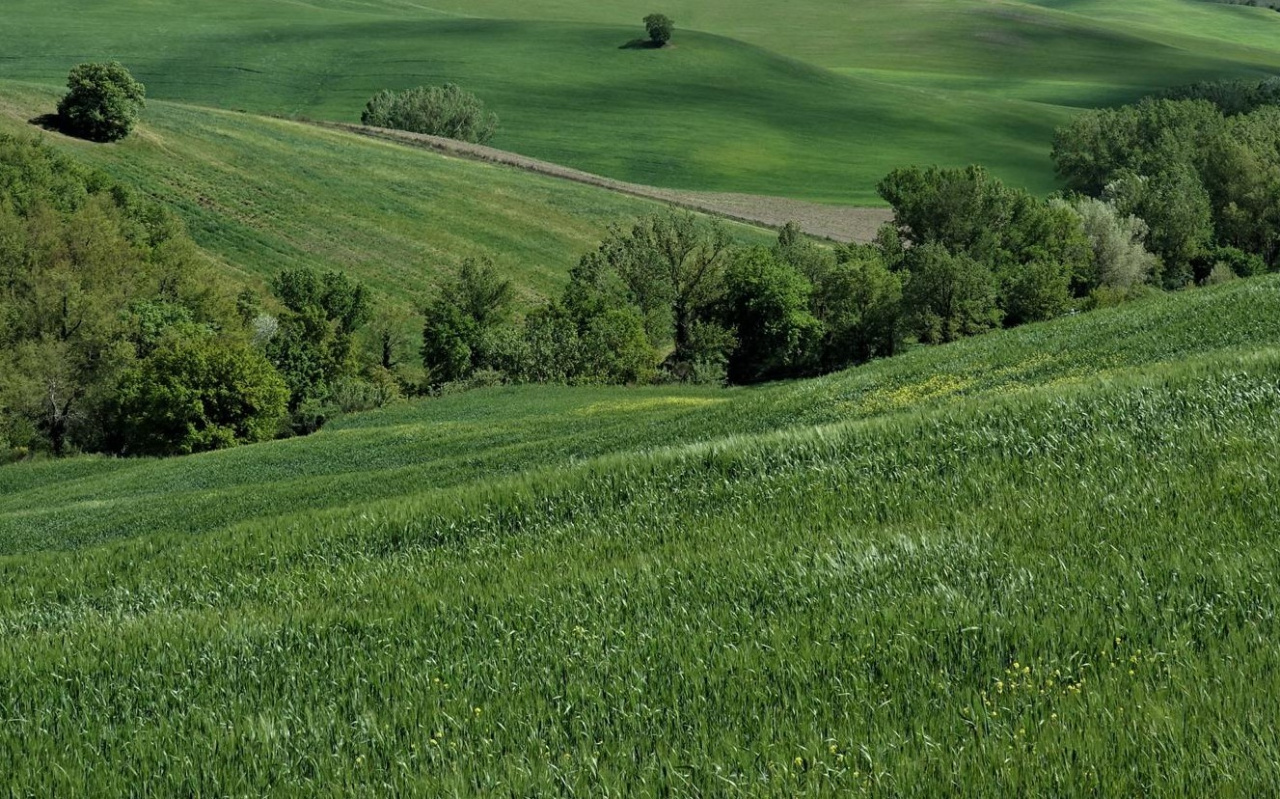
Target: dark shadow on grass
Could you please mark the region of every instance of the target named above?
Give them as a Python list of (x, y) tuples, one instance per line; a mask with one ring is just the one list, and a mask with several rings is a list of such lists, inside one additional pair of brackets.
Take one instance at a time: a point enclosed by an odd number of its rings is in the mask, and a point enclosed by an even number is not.
[(61, 117), (55, 113), (47, 113), (28, 120), (29, 124), (39, 127), (46, 131), (66, 134)]
[(618, 49), (631, 50), (645, 50), (660, 49), (664, 46), (659, 43), (655, 43), (650, 39), (634, 39), (622, 45)]

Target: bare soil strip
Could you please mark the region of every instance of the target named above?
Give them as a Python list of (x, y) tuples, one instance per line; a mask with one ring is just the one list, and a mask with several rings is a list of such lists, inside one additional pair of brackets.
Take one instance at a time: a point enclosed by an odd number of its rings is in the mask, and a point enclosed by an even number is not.
[(577, 182), (635, 196), (657, 200), (681, 207), (751, 224), (777, 228), (794, 220), (807, 234), (840, 242), (870, 242), (879, 228), (893, 218), (890, 209), (828, 205), (770, 196), (729, 193), (682, 191), (620, 181), (552, 163), (485, 146), (440, 137), (381, 128), (342, 123), (318, 122), (322, 126), (339, 129), (375, 138), (426, 148), (450, 155), (510, 166), (543, 175)]

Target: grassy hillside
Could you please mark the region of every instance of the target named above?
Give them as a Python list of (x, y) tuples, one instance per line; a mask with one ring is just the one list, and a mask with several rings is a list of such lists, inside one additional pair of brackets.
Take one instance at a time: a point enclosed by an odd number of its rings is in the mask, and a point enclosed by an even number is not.
[(11, 790), (44, 795), (125, 792), (367, 796), (394, 790), (431, 794), (790, 795), (1269, 794), (1280, 788), (1275, 762), (1277, 569), (1280, 516), (1267, 488), (1279, 443), (1278, 283), (1271, 277), (989, 336), (810, 382), (736, 392), (519, 389), (478, 394), (353, 418), (312, 438), (166, 462), (85, 460), (1, 469), (6, 556), (0, 557), (0, 682), (8, 698), (0, 745)]
[(1151, 300), (1140, 304), (1019, 328), (944, 347), (929, 347), (824, 378), (747, 389), (515, 387), (476, 392), (341, 419), (312, 437), (173, 460), (81, 459), (0, 469), (0, 553), (63, 548), (155, 530), (205, 534), (244, 521), (270, 519), (295, 507), (336, 508), (490, 479), (531, 469), (563, 467), (581, 459), (795, 427), (839, 422), (967, 402), (977, 397), (1099, 380), (1135, 367), (1240, 351), (1280, 341), (1280, 281), (1269, 278)]
[(1186, 0), (1152, 0), (1139, 11), (1117, 11), (1102, 3), (1045, 3), (914, 0), (898, 3), (835, 4), (805, 0), (778, 14), (772, 3), (672, 3), (668, 9), (680, 26), (676, 48), (660, 51), (619, 49), (640, 33), (637, 11), (619, 0), (593, 4), (552, 0), (420, 4), (396, 1), (295, 3), (237, 0), (196, 8), (170, 0), (100, 4), (77, 0), (18, 0), (1, 35), (0, 76), (57, 85), (75, 61), (109, 56), (127, 61), (156, 98), (261, 112), (352, 121), (375, 90), (453, 79), (482, 95), (504, 120), (497, 146), (636, 182), (681, 188), (755, 192), (845, 203), (877, 202), (874, 183), (893, 167), (909, 163), (988, 163), (1000, 177), (1042, 192), (1055, 186), (1047, 156), (1050, 131), (1076, 107), (1128, 99), (1162, 86), (1221, 76), (1280, 70), (1280, 21), (1273, 12)]
[[(559, 292), (570, 265), (602, 238), (608, 225), (662, 209), (663, 205), (509, 169), (449, 158), (298, 123), (152, 101), (143, 127), (130, 140), (111, 146), (96, 145), (53, 134), (42, 134), (51, 143), (179, 211), (199, 244), (232, 267), (257, 278), (268, 278), (283, 268), (305, 265), (346, 270), (389, 296), (407, 301), (417, 298), (442, 273), (469, 256), (489, 256), (529, 295)], [(0, 84), (0, 130), (11, 133), (40, 134), (26, 121), (50, 107), (57, 95), (15, 84)], [(765, 237), (736, 225), (739, 235)]]
[(1149, 300), (1144, 303), (1023, 327), (944, 347), (928, 347), (829, 377), (748, 389), (515, 387), (476, 392), (340, 419), (312, 437), (173, 460), (89, 459), (17, 466), (0, 470), (0, 553), (71, 547), (151, 531), (207, 534), (247, 520), (268, 520), (297, 507), (337, 508), (481, 481), (534, 469), (563, 467), (582, 459), (795, 427), (833, 423), (966, 403), (979, 397), (1102, 380), (1135, 367), (1241, 352), (1280, 341), (1280, 280), (1269, 278)]

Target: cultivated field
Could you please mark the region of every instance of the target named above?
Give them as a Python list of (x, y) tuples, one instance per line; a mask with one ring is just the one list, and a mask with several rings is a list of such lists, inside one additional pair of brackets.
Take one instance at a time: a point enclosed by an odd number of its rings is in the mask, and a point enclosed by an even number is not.
[(1269, 10), (1186, 0), (1145, 0), (1141, 3), (914, 0), (892, 3), (795, 1), (780, 15), (774, 2), (700, 3), (679, 0), (663, 7), (678, 21), (676, 47), (662, 51), (619, 49), (643, 32), (635, 5), (617, 0), (594, 4), (561, 0), (410, 3), (399, 0), (294, 2), (240, 0), (197, 5), (171, 0), (89, 3), (82, 0), (12, 0), (0, 38), (0, 76), (59, 85), (72, 63), (111, 56), (126, 61), (157, 99), (353, 123), (375, 90), (453, 80), (478, 93), (502, 118), (499, 148), (631, 182), (690, 190), (767, 194), (845, 204), (878, 204), (874, 184), (891, 169), (908, 163), (987, 164), (1001, 177), (1041, 192), (1055, 188), (1047, 148), (1051, 131), (1077, 108), (1135, 98), (1156, 88), (1224, 76), (1255, 75), (1280, 67), (1280, 16)]
[(1266, 795), (1280, 789), (1275, 734), (1277, 511), (1267, 489), (1277, 447), (1279, 285), (1271, 277), (1001, 333), (816, 381), (752, 390), (503, 389), (353, 418), (311, 438), (171, 461), (78, 460), (1, 469), (5, 551), (0, 563), (0, 684), (9, 698), (0, 736), (11, 791), (34, 795), (126, 792), (304, 795), (591, 793), (595, 795), (1028, 794)]
[[(889, 216), (874, 187), (895, 166), (977, 164), (1040, 195), (1058, 188), (1048, 156), (1053, 130), (1080, 110), (1196, 80), (1280, 71), (1280, 13), (1192, 0), (955, 0), (629, 3), (622, 0), (222, 0), (7, 0), (0, 29), (0, 133), (38, 133), (33, 119), (52, 110), (71, 64), (120, 58), (149, 86), (138, 130), (112, 146), (39, 133), (54, 147), (179, 212), (206, 257), (264, 304), (188, 296), (163, 244), (182, 241), (112, 193), (63, 210), (0, 208), (4, 322), (19, 332), (1, 353), (0, 400), (0, 480), (0, 796), (595, 797), (1280, 796), (1280, 507), (1274, 500), (1280, 437), (1280, 274), (1259, 275), (1275, 262), (1262, 215), (1242, 221), (1253, 257), (1232, 249), (1239, 207), (1221, 208), (1192, 169), (1127, 185), (1203, 188), (1207, 231), (1182, 266), (1209, 285), (1168, 291), (1141, 284), (1150, 265), (1125, 211), (1111, 218), (1107, 283), (1083, 250), (1094, 243), (1068, 211), (1050, 219), (1044, 199), (986, 193), (1045, 229), (955, 225), (981, 257), (927, 240), (831, 263), (799, 243), (737, 255), (715, 292), (663, 273), (666, 239), (576, 284), (586, 323), (544, 303), (611, 228), (676, 205), (723, 215), (737, 243), (775, 243), (774, 226), (796, 218), (817, 236), (866, 241)], [(481, 316), (501, 317), (504, 278), (515, 286), (512, 318), (485, 330), (525, 357), (599, 359), (562, 380), (643, 382), (674, 342), (650, 340), (647, 314), (732, 320), (740, 344), (767, 327), (772, 358), (802, 339), (828, 371), (885, 349), (826, 359), (828, 336), (883, 325), (899, 354), (821, 377), (747, 387), (514, 385), (462, 391), (502, 375), (474, 358)], [(277, 379), (279, 412), (262, 439), (338, 415), (337, 388), (419, 395), (372, 412), (341, 414), (314, 434), (168, 459), (47, 455), (45, 394), (84, 385), (95, 424), (83, 446), (110, 453), (116, 420), (169, 422), (195, 442), (196, 411), (248, 416), (268, 379), (221, 365), (234, 356)], [(372, 92), (449, 81), (477, 92), (503, 119), (493, 150), (357, 127)], [(978, 310), (955, 335), (1000, 327), (995, 315), (1047, 273), (1045, 292), (1057, 318), (928, 346), (929, 279)], [(392, 319), (379, 354), (358, 288), (296, 273), (269, 291), (271, 278), (300, 267), (341, 271), (372, 289), (374, 313)], [(8, 185), (58, 198), (53, 159), (27, 154)], [(468, 258), (492, 259), (496, 273), (433, 304), (423, 302)], [(651, 9), (678, 20), (671, 48), (628, 47)], [(1203, 149), (1246, 166), (1271, 160), (1264, 116), (1256, 148)], [(1280, 182), (1245, 170), (1231, 189), (1250, 203)], [(609, 376), (640, 339), (645, 378)], [(937, 224), (990, 219), (965, 206)], [(100, 334), (75, 338), (74, 309)], [(317, 374), (311, 394), (282, 381)]]
[(491, 147), (442, 137), (375, 127), (337, 123), (330, 126), (374, 138), (402, 143), (452, 155), (511, 166), (530, 172), (559, 178), (635, 196), (659, 200), (670, 205), (747, 223), (779, 228), (794, 222), (808, 235), (840, 242), (870, 242), (881, 227), (893, 221), (891, 210), (884, 208), (828, 205), (780, 197), (726, 193), (683, 191), (620, 181)]
[[(558, 292), (574, 260), (601, 240), (609, 224), (660, 211), (665, 205), (573, 183), (431, 154), (315, 126), (245, 114), (152, 101), (144, 128), (131, 139), (108, 148), (45, 132), (46, 140), (177, 210), (200, 245), (245, 280), (264, 281), (282, 269), (303, 266), (345, 270), (395, 302), (414, 304), (465, 257), (490, 257), (517, 285), (528, 300)], [(40, 133), (25, 121), (52, 107), (57, 95), (22, 85), (0, 84), (0, 132)], [(738, 238), (767, 241), (773, 232), (731, 224)]]

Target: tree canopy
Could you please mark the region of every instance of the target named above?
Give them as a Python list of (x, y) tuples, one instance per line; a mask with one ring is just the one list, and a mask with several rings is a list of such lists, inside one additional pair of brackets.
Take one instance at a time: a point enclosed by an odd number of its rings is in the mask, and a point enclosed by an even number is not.
[(98, 142), (112, 142), (123, 138), (131, 132), (145, 103), (145, 87), (133, 78), (127, 69), (118, 62), (103, 63), (84, 63), (72, 68), (68, 78), (68, 92), (58, 103), (59, 123), (64, 131), (72, 135)]
[(646, 16), (643, 21), (651, 43), (657, 47), (662, 47), (670, 41), (674, 31), (674, 23), (672, 19), (662, 13), (653, 13)]

